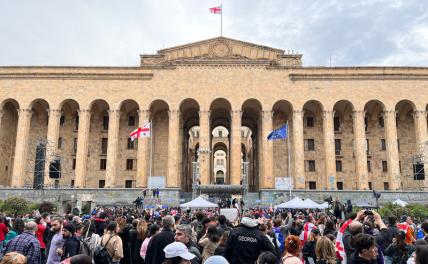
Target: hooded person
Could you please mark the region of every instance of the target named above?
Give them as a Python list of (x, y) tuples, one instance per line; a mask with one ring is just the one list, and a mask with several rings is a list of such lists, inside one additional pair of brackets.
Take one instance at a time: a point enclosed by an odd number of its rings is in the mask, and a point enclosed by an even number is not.
[[(262, 252), (267, 251), (274, 253), (274, 248), (272, 244), (262, 231), (258, 230), (258, 222), (250, 215), (248, 215), (243, 217), (239, 226), (231, 231), (227, 242), (225, 248), (225, 256), (227, 260), (231, 263), (241, 264), (248, 263), (255, 263), (258, 257)], [(240, 254), (236, 254), (237, 251)]]

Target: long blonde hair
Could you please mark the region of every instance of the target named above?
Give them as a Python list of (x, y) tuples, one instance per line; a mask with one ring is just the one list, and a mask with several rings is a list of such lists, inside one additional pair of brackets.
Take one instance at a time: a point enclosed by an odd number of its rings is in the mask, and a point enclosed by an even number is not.
[(6, 254), (5, 254), (0, 264), (26, 264), (27, 262), (27, 257), (17, 252), (10, 252)]
[(144, 219), (140, 219), (138, 220), (137, 229), (137, 239), (144, 240), (146, 238), (147, 232), (147, 224), (145, 220)]
[(332, 241), (326, 237), (322, 235), (317, 241), (315, 250), (316, 254), (317, 261), (321, 260), (325, 260), (328, 264), (334, 264), (337, 262), (336, 257), (335, 248)]

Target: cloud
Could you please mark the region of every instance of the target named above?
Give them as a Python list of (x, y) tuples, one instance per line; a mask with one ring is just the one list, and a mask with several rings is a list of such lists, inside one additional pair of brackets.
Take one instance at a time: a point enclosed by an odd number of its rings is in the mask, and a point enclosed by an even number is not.
[[(154, 53), (160, 49), (219, 36), (220, 32), (220, 16), (209, 13), (208, 8), (219, 5), (219, 1), (209, 0), (131, 0), (125, 1), (103, 0), (77, 0), (72, 2), (53, 0), (32, 1), (28, 0), (17, 0), (0, 2), (0, 32), (2, 47), (0, 51), (0, 65), (39, 65), (138, 66), (140, 53)], [(283, 0), (223, 0), (223, 35), (233, 38), (287, 50), (294, 50), (303, 53), (304, 65), (329, 65), (331, 59), (333, 66), (393, 65), (424, 66), (428, 60), (428, 2), (415, 0), (369, 0), (351, 1), (329, 0), (303, 0), (299, 1)]]

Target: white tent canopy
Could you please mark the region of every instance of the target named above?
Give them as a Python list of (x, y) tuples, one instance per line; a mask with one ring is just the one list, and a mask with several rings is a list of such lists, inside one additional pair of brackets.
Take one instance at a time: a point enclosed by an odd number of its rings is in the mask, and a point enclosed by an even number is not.
[(393, 204), (398, 205), (402, 207), (406, 207), (404, 206), (408, 205), (408, 203), (398, 198), (398, 199), (393, 202)]
[(303, 208), (314, 209), (319, 209), (320, 207), (320, 205), (308, 198), (309, 199), (305, 199), (304, 202), (305, 205), (307, 206)]
[(217, 208), (218, 206), (217, 204), (207, 201), (201, 197), (199, 197), (191, 201), (180, 205), (180, 207), (187, 208)]
[(319, 205), (319, 209), (325, 209), (329, 208), (329, 203), (327, 202), (325, 202)]
[(305, 207), (304, 201), (298, 197), (293, 198), (293, 199), (281, 204), (277, 206), (277, 208), (282, 209), (300, 209), (305, 208), (304, 205)]

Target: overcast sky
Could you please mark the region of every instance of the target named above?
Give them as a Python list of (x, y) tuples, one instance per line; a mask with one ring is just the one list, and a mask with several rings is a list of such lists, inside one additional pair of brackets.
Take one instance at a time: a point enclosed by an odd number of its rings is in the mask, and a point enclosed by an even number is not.
[[(210, 14), (208, 8), (219, 5), (222, 1), (203, 0), (25, 0), (0, 0), (0, 65), (59, 65), (82, 66), (139, 66), (139, 54), (153, 54), (160, 49), (220, 36), (220, 15)], [(223, 36), (264, 45), (285, 50), (293, 50), (303, 54), (303, 65), (308, 66), (330, 66), (330, 57), (332, 66), (428, 66), (428, 0), (236, 0), (223, 0)]]

